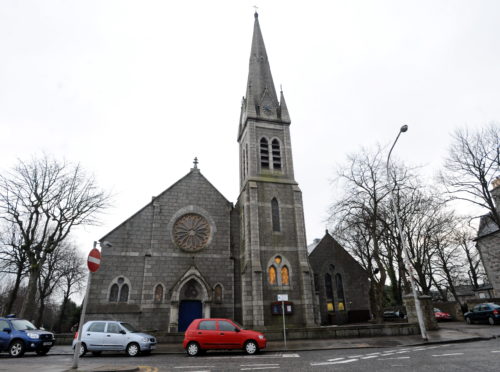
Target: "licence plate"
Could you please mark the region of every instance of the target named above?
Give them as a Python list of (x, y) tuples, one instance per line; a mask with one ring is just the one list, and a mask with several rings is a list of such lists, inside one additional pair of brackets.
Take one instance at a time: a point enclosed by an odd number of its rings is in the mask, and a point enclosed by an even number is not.
[(43, 342), (44, 347), (45, 346), (49, 346), (52, 345), (52, 342)]
[(152, 350), (156, 349), (156, 345), (151, 345), (150, 348)]

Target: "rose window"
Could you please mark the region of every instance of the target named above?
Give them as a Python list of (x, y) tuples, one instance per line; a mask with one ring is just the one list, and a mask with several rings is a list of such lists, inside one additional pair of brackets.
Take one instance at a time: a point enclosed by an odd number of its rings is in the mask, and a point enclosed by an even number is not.
[(210, 236), (210, 226), (207, 220), (203, 217), (197, 214), (187, 214), (176, 220), (173, 230), (175, 243), (181, 248), (188, 251), (198, 251), (206, 246)]

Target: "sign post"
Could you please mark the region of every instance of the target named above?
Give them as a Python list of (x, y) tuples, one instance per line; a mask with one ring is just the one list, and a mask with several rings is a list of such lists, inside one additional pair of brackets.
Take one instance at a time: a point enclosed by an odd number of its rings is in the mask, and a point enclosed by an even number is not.
[(89, 294), (92, 273), (97, 271), (100, 266), (101, 255), (99, 251), (96, 247), (97, 242), (94, 242), (94, 247), (90, 252), (88, 256), (87, 264), (89, 271), (86, 293), (83, 301), (81, 314), (79, 323), (78, 328), (78, 336), (74, 352), (72, 369), (78, 369), (78, 364), (81, 345), (81, 339), (82, 331)]
[(285, 301), (288, 301), (288, 294), (278, 294), (277, 299), (277, 300), (282, 302), (282, 309), (283, 325), (283, 329), (284, 345), (286, 351), (287, 349), (286, 334), (285, 315)]

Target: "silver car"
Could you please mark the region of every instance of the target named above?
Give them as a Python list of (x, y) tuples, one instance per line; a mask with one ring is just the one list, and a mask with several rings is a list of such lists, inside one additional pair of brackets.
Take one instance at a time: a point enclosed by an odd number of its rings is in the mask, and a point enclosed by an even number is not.
[[(148, 354), (156, 348), (156, 337), (147, 334), (138, 332), (133, 326), (127, 323), (116, 321), (89, 321), (83, 325), (81, 340), (80, 356), (82, 356), (88, 351), (97, 356), (103, 351), (125, 351), (130, 356), (137, 356), (139, 353)], [(75, 349), (78, 335), (76, 334), (72, 344)]]

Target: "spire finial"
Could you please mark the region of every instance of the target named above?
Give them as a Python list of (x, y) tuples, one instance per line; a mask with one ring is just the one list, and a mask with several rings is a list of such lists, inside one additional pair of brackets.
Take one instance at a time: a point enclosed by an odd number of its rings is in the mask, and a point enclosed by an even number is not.
[(257, 18), (258, 18), (258, 8), (255, 4), (253, 7), (255, 10), (254, 17)]
[(194, 169), (197, 169), (198, 167), (197, 168), (198, 162), (197, 156), (196, 158), (195, 156), (193, 163), (194, 165)]

